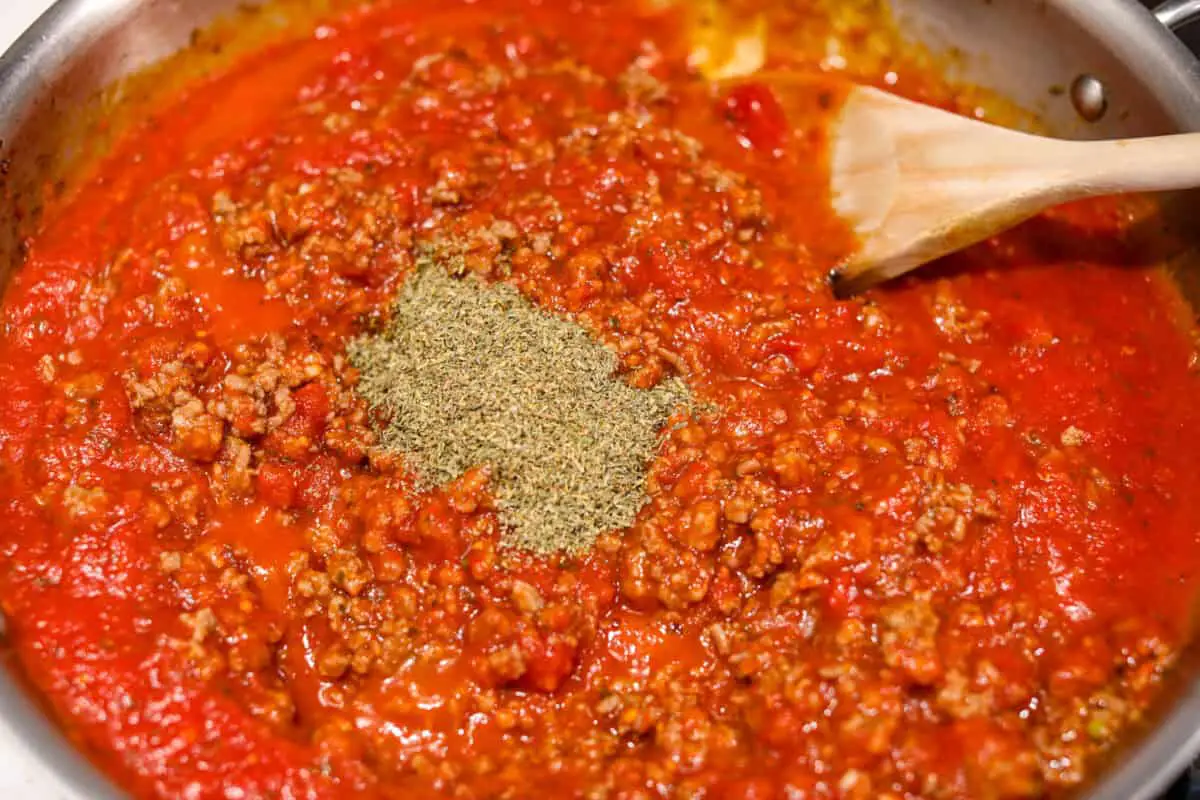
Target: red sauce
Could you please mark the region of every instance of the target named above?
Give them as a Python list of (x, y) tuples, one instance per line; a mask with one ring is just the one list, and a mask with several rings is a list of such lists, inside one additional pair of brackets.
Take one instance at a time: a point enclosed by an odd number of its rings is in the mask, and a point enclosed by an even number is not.
[[(382, 4), (250, 57), (185, 94), (126, 137), (92, 180), (50, 214), (4, 299), (0, 359), (0, 598), (18, 658), (73, 737), (122, 785), (140, 797), (1033, 797), (1074, 786), (1147, 707), (1187, 638), (1200, 558), (1200, 508), (1192, 461), (1200, 443), (1191, 325), (1174, 288), (1127, 244), (1132, 206), (1104, 202), (1064, 209), (897, 286), (839, 303), (824, 284), (827, 271), (852, 245), (825, 197), (823, 124), (844, 77), (825, 73), (829, 94), (789, 120), (763, 85), (720, 93), (689, 70), (682, 17), (617, 1), (555, 4), (500, 0), (470, 4)], [(579, 558), (543, 558), (498, 548), (498, 524), (479, 474), (421, 493), (397, 462), (372, 449), (371, 423), (343, 354), (348, 339), (382, 317), (421, 244), (451, 248), (481, 275), (512, 282), (542, 307), (576, 318), (620, 353), (626, 379), (643, 387), (678, 373), (707, 406), (663, 442), (638, 522)], [(956, 107), (960, 101), (934, 77), (895, 63), (851, 56), (852, 76), (877, 82), (898, 68), (897, 91)], [(811, 7), (775, 12), (778, 26), (823, 43), (834, 21)], [(814, 71), (823, 53), (802, 46), (779, 66)]]

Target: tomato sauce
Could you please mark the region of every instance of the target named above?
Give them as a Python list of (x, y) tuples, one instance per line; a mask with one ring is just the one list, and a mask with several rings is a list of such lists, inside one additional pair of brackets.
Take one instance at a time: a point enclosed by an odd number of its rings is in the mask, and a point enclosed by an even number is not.
[[(1200, 445), (1195, 340), (1177, 289), (1130, 244), (1140, 205), (1103, 201), (1059, 210), (902, 283), (838, 302), (825, 275), (854, 245), (826, 197), (824, 127), (848, 78), (969, 112), (971, 100), (896, 53), (868, 53), (867, 35), (821, 4), (764, 8), (773, 29), (796, 34), (773, 68), (809, 72), (820, 87), (811, 108), (786, 116), (765, 84), (715, 88), (690, 67), (687, 16), (622, 0), (486, 0), (434, 4), (380, 2), (250, 56), (183, 93), (125, 136), (95, 174), (50, 213), (4, 298), (0, 362), (0, 600), (18, 659), (74, 740), (135, 796), (171, 798), (302, 797), (1037, 797), (1077, 786), (1148, 709), (1189, 637), (1200, 556), (1200, 503), (1192, 460)], [(421, 246), (457, 259), (487, 279), (508, 281), (541, 307), (576, 320), (619, 354), (625, 380), (644, 388), (677, 374), (701, 401), (692, 417), (665, 434), (636, 524), (604, 535), (587, 555), (542, 557), (504, 548), (483, 472), (421, 490), (400, 460), (381, 451), (344, 350), (350, 338), (379, 325)], [(851, 47), (836, 64), (827, 57), (834, 35)]]

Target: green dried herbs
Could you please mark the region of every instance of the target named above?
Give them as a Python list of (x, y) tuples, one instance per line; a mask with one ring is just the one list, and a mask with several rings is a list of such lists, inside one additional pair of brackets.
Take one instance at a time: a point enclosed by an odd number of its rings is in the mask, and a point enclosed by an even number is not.
[(541, 553), (583, 551), (604, 531), (629, 526), (644, 502), (644, 475), (659, 443), (660, 431), (674, 410), (690, 402), (685, 384), (675, 379), (651, 390), (634, 389), (616, 377), (617, 357), (575, 323), (543, 313), (506, 284), (487, 284), (471, 276), (457, 280), (427, 258), (402, 288), (385, 331), (356, 340), (349, 349), (350, 360), (362, 372), (358, 390), (371, 405), (386, 412), (381, 446), (404, 454), (425, 482), (445, 482), (474, 466), (488, 465), (492, 472), (493, 490), (505, 529), (504, 543)]

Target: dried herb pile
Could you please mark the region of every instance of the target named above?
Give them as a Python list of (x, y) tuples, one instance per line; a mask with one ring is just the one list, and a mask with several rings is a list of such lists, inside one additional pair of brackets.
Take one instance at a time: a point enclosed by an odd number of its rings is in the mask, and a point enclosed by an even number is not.
[(634, 389), (618, 378), (616, 356), (575, 323), (541, 312), (507, 284), (487, 284), (471, 276), (459, 279), (425, 259), (398, 295), (389, 324), (382, 332), (355, 340), (348, 353), (361, 374), (358, 390), (371, 405), (386, 412), (381, 446), (404, 454), (423, 481), (435, 484), (453, 479), (472, 466), (489, 465), (506, 544), (542, 553), (583, 551), (604, 531), (631, 525), (644, 501), (644, 475), (659, 443), (660, 431), (674, 410), (690, 402), (683, 382), (671, 380), (651, 390)]

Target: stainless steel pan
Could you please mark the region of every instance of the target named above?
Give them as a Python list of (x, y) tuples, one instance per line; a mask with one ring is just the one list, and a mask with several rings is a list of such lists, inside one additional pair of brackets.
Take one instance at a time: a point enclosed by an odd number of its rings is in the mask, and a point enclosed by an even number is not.
[[(1170, 0), (1152, 14), (1131, 0), (893, 0), (894, 10), (907, 35), (936, 51), (951, 53), (963, 77), (999, 91), (1037, 114), (1049, 129), (1064, 136), (1102, 137), (1200, 129), (1200, 64), (1170, 31), (1200, 16), (1200, 0)], [(77, 113), (101, 88), (187, 44), (192, 31), (222, 13), (247, 4), (245, 0), (60, 0), (0, 61), (0, 288), (20, 261), (19, 237), (37, 221), (39, 191), (58, 174), (68, 155), (88, 141), (88, 130), (78, 126)], [(1084, 795), (1091, 800), (1127, 800), (1153, 797), (1200, 752), (1200, 660), (1180, 666), (1176, 692), (1167, 694), (1151, 726), (1129, 743)], [(21, 688), (17, 678), (0, 674), (0, 737), (13, 738), (27, 751), (36, 782), (30, 797), (98, 800), (119, 796), (96, 770), (72, 749)], [(1072, 92), (1049, 91), (1051, 87), (1072, 87)]]

